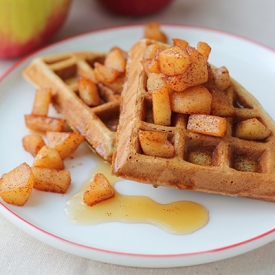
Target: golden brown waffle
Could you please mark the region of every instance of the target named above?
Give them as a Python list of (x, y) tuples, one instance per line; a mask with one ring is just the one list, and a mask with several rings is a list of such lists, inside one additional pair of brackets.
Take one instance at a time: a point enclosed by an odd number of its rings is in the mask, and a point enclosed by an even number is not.
[(85, 77), (94, 80), (93, 65), (96, 62), (103, 63), (105, 58), (105, 53), (95, 52), (76, 52), (74, 53), (68, 53), (45, 56), (34, 59), (28, 67), (24, 69), (23, 74), (26, 79), (32, 83), (35, 87), (40, 88), (51, 87), (53, 91), (53, 104), (56, 109), (63, 114), (66, 119), (68, 124), (74, 131), (82, 134), (97, 153), (106, 160), (110, 161), (112, 156), (116, 139), (116, 128), (118, 123), (120, 98), (119, 91), (122, 87), (120, 78), (118, 83), (113, 83), (108, 87), (98, 84), (102, 104), (95, 107), (89, 107), (82, 101), (78, 95), (78, 87), (77, 80), (79, 76)]
[[(275, 126), (273, 121), (263, 109), (257, 100), (238, 83), (231, 78), (231, 84), (226, 93), (234, 105), (236, 116), (227, 118), (227, 132), (225, 137), (213, 137), (188, 131), (186, 127), (188, 115), (174, 114), (171, 126), (165, 126), (155, 125), (152, 120), (152, 102), (151, 93), (146, 90), (146, 81), (147, 77), (141, 62), (144, 50), (152, 41), (143, 39), (133, 46), (129, 53), (125, 86), (122, 95), (120, 120), (117, 132), (117, 146), (113, 156), (112, 171), (114, 175), (158, 186), (166, 186), (189, 190), (235, 196), (240, 196), (275, 202)], [(164, 158), (145, 155), (142, 151), (139, 141), (138, 134), (139, 130), (168, 132), (169, 140), (174, 144), (175, 154), (173, 158)], [(235, 136), (235, 125), (237, 121), (253, 117), (257, 118), (271, 130), (271, 134), (266, 141), (256, 141), (240, 139)]]

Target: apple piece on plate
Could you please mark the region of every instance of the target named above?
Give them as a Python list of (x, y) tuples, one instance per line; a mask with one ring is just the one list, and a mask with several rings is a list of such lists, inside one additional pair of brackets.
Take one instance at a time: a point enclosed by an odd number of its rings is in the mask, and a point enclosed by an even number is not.
[(58, 151), (56, 149), (48, 147), (49, 146), (43, 146), (39, 151), (35, 157), (34, 159), (33, 166), (34, 167), (38, 167), (54, 169), (61, 170), (65, 168), (64, 165), (63, 160), (60, 155)]
[(83, 200), (86, 205), (91, 206), (113, 197), (114, 195), (114, 190), (109, 181), (103, 174), (99, 173), (97, 173), (94, 177), (89, 186), (86, 190), (83, 195)]
[(34, 183), (33, 187), (38, 190), (48, 192), (58, 193), (65, 194), (67, 191), (71, 183), (71, 176), (69, 171), (67, 170), (59, 170), (41, 167), (32, 167), (32, 171), (34, 176)]
[(0, 0), (0, 35), (1, 39), (0, 48), (0, 58), (13, 58), (21, 56), (31, 51), (40, 46), (50, 39), (61, 27), (65, 21), (67, 15), (71, 4), (71, 0), (49, 0), (45, 1), (27, 0), (22, 1), (12, 0)]
[(64, 159), (73, 153), (78, 147), (85, 139), (82, 135), (77, 133), (71, 132), (52, 132), (50, 131), (46, 133), (46, 134), (48, 142), (48, 146), (57, 150), (60, 155), (62, 159)]
[(45, 116), (29, 115), (25, 115), (25, 123), (28, 128), (34, 131), (42, 132), (51, 131), (55, 131), (57, 132), (62, 131), (66, 122), (64, 119), (52, 117)]
[(27, 201), (32, 192), (34, 184), (34, 176), (31, 168), (28, 164), (24, 162), (9, 172), (3, 175), (0, 179), (0, 196), (7, 203), (19, 206), (23, 206)]
[(23, 147), (26, 151), (30, 153), (35, 157), (41, 148), (46, 145), (41, 135), (33, 134), (28, 134), (30, 135), (25, 135), (22, 139), (22, 143)]

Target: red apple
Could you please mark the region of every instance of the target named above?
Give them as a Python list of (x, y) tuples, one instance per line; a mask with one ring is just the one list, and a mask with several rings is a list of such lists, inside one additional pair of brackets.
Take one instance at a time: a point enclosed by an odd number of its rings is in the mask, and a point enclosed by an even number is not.
[(0, 58), (12, 58), (21, 56), (31, 51), (40, 46), (52, 37), (61, 27), (65, 20), (69, 10), (71, 2), (71, 0), (0, 0)]
[(122, 15), (129, 16), (143, 16), (151, 14), (159, 11), (163, 9), (174, 0), (97, 0), (99, 4), (100, 4), (106, 9), (109, 11)]

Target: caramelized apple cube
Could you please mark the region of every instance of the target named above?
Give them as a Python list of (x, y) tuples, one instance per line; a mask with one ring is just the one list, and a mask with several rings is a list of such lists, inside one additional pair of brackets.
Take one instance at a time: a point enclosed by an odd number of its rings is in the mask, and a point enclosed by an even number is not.
[(99, 95), (98, 88), (96, 84), (94, 82), (87, 78), (80, 77), (78, 80), (78, 90), (80, 98), (82, 99), (85, 104), (92, 107), (97, 106), (101, 104), (101, 99)]
[(40, 149), (44, 146), (45, 146), (45, 143), (42, 137), (42, 136), (35, 134), (30, 134), (28, 135), (27, 135), (22, 138), (22, 142), (23, 148), (27, 151), (33, 155), (31, 156), (36, 156), (36, 155)]
[(34, 187), (35, 189), (47, 192), (61, 193), (62, 194), (66, 193), (70, 185), (71, 181), (71, 176), (69, 171), (65, 170), (60, 170), (47, 168), (39, 167), (32, 167), (33, 174), (35, 179), (34, 183)]
[(187, 52), (181, 48), (177, 46), (173, 46), (164, 50), (159, 53), (158, 58), (160, 70), (163, 74), (170, 76), (179, 75), (185, 73), (186, 71), (189, 67), (191, 63), (190, 57), (189, 56)]
[(126, 53), (121, 49), (117, 47), (114, 47), (107, 53), (106, 58), (104, 64), (107, 68), (111, 68), (116, 70), (120, 72), (120, 73), (124, 73), (126, 68), (127, 53)]
[(199, 42), (197, 45), (197, 49), (199, 52), (200, 53), (204, 56), (206, 60), (208, 60), (211, 50), (211, 48), (207, 43), (203, 42)]
[(157, 22), (151, 22), (146, 24), (145, 23), (144, 30), (144, 38), (146, 38), (154, 40), (165, 43), (167, 42), (167, 36), (162, 32), (160, 28), (160, 24)]
[(43, 146), (37, 154), (34, 159), (33, 166), (36, 167), (41, 167), (55, 169), (59, 170), (64, 169), (64, 165), (63, 160), (57, 150), (53, 148), (47, 147), (49, 146)]
[(62, 159), (64, 159), (73, 153), (78, 147), (85, 139), (85, 137), (80, 134), (72, 132), (50, 132), (50, 131), (46, 133), (46, 134), (48, 142), (48, 146), (57, 150), (59, 153)]
[(222, 91), (226, 90), (230, 85), (231, 84), (231, 80), (230, 77), (229, 72), (226, 67), (222, 66), (224, 67), (216, 68), (212, 68), (214, 84), (214, 86), (218, 89)]
[(172, 114), (170, 103), (169, 93), (169, 89), (168, 88), (164, 89), (158, 89), (153, 91), (152, 96), (152, 101), (153, 119), (155, 124), (160, 125), (164, 125), (169, 126), (171, 123), (171, 112)]
[(140, 144), (144, 154), (146, 155), (160, 157), (165, 158), (169, 158), (173, 157), (175, 152), (173, 144), (168, 140), (168, 133), (164, 132), (152, 131), (146, 131), (140, 130), (139, 133), (139, 138)]
[(173, 41), (173, 45), (176, 46), (177, 46), (185, 50), (189, 44), (186, 40), (181, 39), (177, 38), (173, 38), (172, 41)]
[(162, 45), (156, 44), (151, 44), (147, 46), (144, 51), (143, 56), (143, 60), (152, 59), (156, 56), (157, 52), (159, 53), (162, 49), (163, 51), (163, 47), (160, 46)]
[(111, 198), (114, 196), (114, 192), (113, 188), (108, 180), (103, 174), (99, 173), (97, 173), (94, 177), (86, 191), (84, 192), (83, 196), (83, 200), (86, 205), (91, 206), (92, 206), (106, 200)]
[(226, 132), (226, 119), (222, 117), (210, 115), (198, 114), (192, 114), (194, 115), (190, 115), (188, 121), (187, 125), (187, 129), (193, 132), (201, 133), (202, 134), (214, 136), (221, 137), (225, 136)]
[(55, 131), (57, 132), (62, 131), (66, 122), (64, 119), (51, 117), (45, 116), (29, 115), (25, 115), (25, 123), (28, 128), (32, 130), (42, 132), (51, 131)]
[(183, 91), (188, 88), (194, 86), (200, 85), (206, 83), (208, 80), (208, 65), (207, 61), (204, 56), (200, 53), (194, 48), (189, 46), (187, 46), (186, 50), (189, 55), (191, 61), (190, 65), (184, 73), (179, 75), (167, 76), (165, 77), (167, 83), (170, 87), (172, 89), (179, 92)]
[(0, 197), (6, 202), (13, 205), (19, 206), (23, 206), (27, 201), (31, 195), (34, 183), (34, 176), (31, 168), (28, 164), (24, 162), (9, 172), (1, 176), (0, 181)]
[(178, 92), (182, 92), (183, 91), (189, 87), (194, 86), (196, 86), (192, 84), (194, 83), (188, 83), (188, 79), (186, 78), (185, 74), (181, 74), (183, 75), (165, 76), (165, 80), (169, 87), (173, 90)]
[(153, 58), (151, 59), (146, 59), (142, 60), (142, 62), (144, 69), (147, 74), (150, 73), (161, 73), (159, 65), (159, 62), (157, 58)]
[(108, 84), (114, 82), (119, 75), (120, 73), (119, 71), (113, 68), (106, 67), (106, 66), (100, 63), (96, 62), (94, 64), (94, 72), (97, 80), (102, 83), (104, 84)]
[(175, 112), (185, 114), (210, 114), (211, 112), (211, 108), (212, 96), (208, 89), (201, 85), (197, 86), (191, 87), (181, 92), (172, 92), (170, 96), (171, 108), (173, 112)]
[(147, 76), (147, 81), (146, 85), (147, 91), (152, 92), (152, 91), (165, 88), (166, 90), (168, 87), (168, 86), (164, 79), (164, 75), (161, 73), (149, 73)]
[(270, 129), (269, 129), (261, 122), (256, 118), (250, 118), (252, 119), (247, 119), (240, 122), (236, 124), (235, 135), (236, 137), (244, 139), (253, 140), (263, 140), (269, 137), (271, 133)]
[(189, 45), (186, 49), (190, 57), (191, 61), (191, 65), (185, 73), (187, 79), (188, 79), (187, 83), (192, 83), (196, 85), (202, 84), (208, 81), (208, 74), (207, 61), (203, 55), (197, 50), (194, 48), (190, 46)]
[(51, 89), (47, 88), (43, 88), (45, 89), (38, 89), (36, 92), (34, 102), (33, 101), (32, 115), (47, 116), (49, 107), (51, 102)]
[(218, 90), (212, 90), (211, 92), (212, 96), (211, 113), (212, 115), (228, 117), (236, 115), (235, 114), (235, 109), (233, 104), (228, 97), (225, 92)]

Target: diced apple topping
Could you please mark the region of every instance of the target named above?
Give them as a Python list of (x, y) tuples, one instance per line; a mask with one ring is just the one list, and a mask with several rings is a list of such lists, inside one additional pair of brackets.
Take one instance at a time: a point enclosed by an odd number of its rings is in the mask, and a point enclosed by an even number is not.
[(140, 144), (144, 154), (146, 155), (160, 157), (166, 158), (170, 158), (174, 156), (174, 147), (172, 143), (168, 140), (168, 133), (164, 132), (152, 131), (144, 131), (140, 130), (139, 133), (139, 138)]
[(235, 114), (235, 109), (233, 104), (228, 97), (223, 91), (217, 90), (212, 90), (211, 93), (212, 97), (211, 108), (211, 114), (213, 115), (225, 117), (233, 117)]
[(24, 136), (22, 139), (22, 143), (23, 147), (26, 151), (30, 153), (35, 157), (39, 150), (44, 146), (45, 146), (45, 143), (42, 137), (42, 136), (35, 134), (31, 134)]
[[(225, 66), (215, 68), (208, 63), (208, 59), (211, 52), (211, 48), (206, 42), (198, 42), (197, 48), (191, 47), (187, 41), (174, 37), (172, 46), (163, 46), (164, 44), (153, 43), (147, 46), (143, 55), (142, 65), (147, 76), (146, 90), (152, 94), (152, 108), (153, 122), (158, 125), (171, 126), (173, 115), (175, 113), (183, 114), (189, 116), (187, 126), (187, 130), (203, 134), (221, 137), (225, 136), (227, 129), (227, 118), (232, 118), (236, 116), (236, 106), (234, 106), (234, 97), (230, 88), (231, 80), (229, 72)], [(239, 138), (253, 140), (264, 140), (271, 134), (270, 130), (256, 118), (252, 118), (236, 123), (235, 136)], [(151, 139), (147, 133), (140, 135), (141, 145), (145, 154), (154, 155), (159, 154), (147, 146), (152, 142), (153, 135)], [(147, 142), (142, 144), (144, 138)]]
[(203, 134), (207, 134), (208, 135), (221, 137), (225, 136), (226, 132), (226, 119), (222, 117), (210, 115), (196, 114), (192, 115), (190, 115), (188, 120), (187, 129), (191, 131)]
[(44, 89), (38, 89), (36, 92), (32, 110), (31, 114), (34, 115), (43, 116), (47, 116), (49, 107), (51, 102), (51, 89), (46, 88)]
[(35, 157), (33, 162), (33, 166), (36, 167), (41, 167), (55, 169), (60, 170), (64, 169), (64, 165), (63, 160), (57, 150), (53, 148), (51, 148), (47, 146), (43, 146), (39, 151)]
[(111, 83), (115, 81), (119, 75), (119, 71), (113, 68), (106, 67), (106, 66), (100, 63), (96, 62), (94, 64), (94, 70), (95, 76), (98, 81), (104, 84), (106, 84)]
[(118, 47), (113, 47), (107, 54), (104, 64), (107, 68), (112, 68), (120, 72), (120, 73), (124, 73), (126, 68), (127, 53)]
[(225, 90), (229, 87), (231, 82), (229, 72), (226, 67), (222, 66), (224, 67), (216, 68), (212, 69), (213, 75), (214, 84), (220, 91), (224, 91)]
[(191, 64), (191, 61), (187, 51), (177, 46), (173, 46), (164, 50), (159, 53), (158, 58), (160, 70), (162, 73), (169, 76), (184, 74)]
[(155, 40), (161, 42), (166, 43), (167, 41), (167, 37), (164, 32), (162, 32), (160, 28), (160, 24), (157, 22), (150, 22), (146, 24), (145, 23), (144, 30), (144, 38), (147, 38)]
[(172, 114), (170, 103), (169, 94), (169, 90), (164, 88), (165, 89), (158, 89), (153, 91), (152, 96), (153, 116), (154, 123), (158, 125), (164, 125), (169, 126), (171, 123), (171, 112)]
[(244, 120), (236, 124), (235, 136), (239, 138), (253, 140), (263, 140), (269, 137), (271, 133), (270, 129), (269, 129), (261, 122), (256, 118), (252, 118), (250, 119)]
[(194, 86), (187, 89), (182, 92), (172, 92), (170, 98), (172, 111), (179, 113), (186, 114), (210, 114), (211, 112), (211, 108), (212, 96), (208, 89), (201, 85), (197, 86)]
[(96, 83), (87, 78), (81, 77), (78, 80), (78, 90), (80, 98), (82, 99), (85, 104), (92, 107), (97, 106), (101, 104), (101, 99), (99, 95), (98, 87), (97, 87)]
[(67, 170), (60, 170), (42, 167), (33, 167), (32, 170), (34, 177), (34, 185), (33, 187), (38, 190), (48, 192), (59, 193), (63, 194), (66, 193), (71, 183), (71, 175), (69, 171)]

